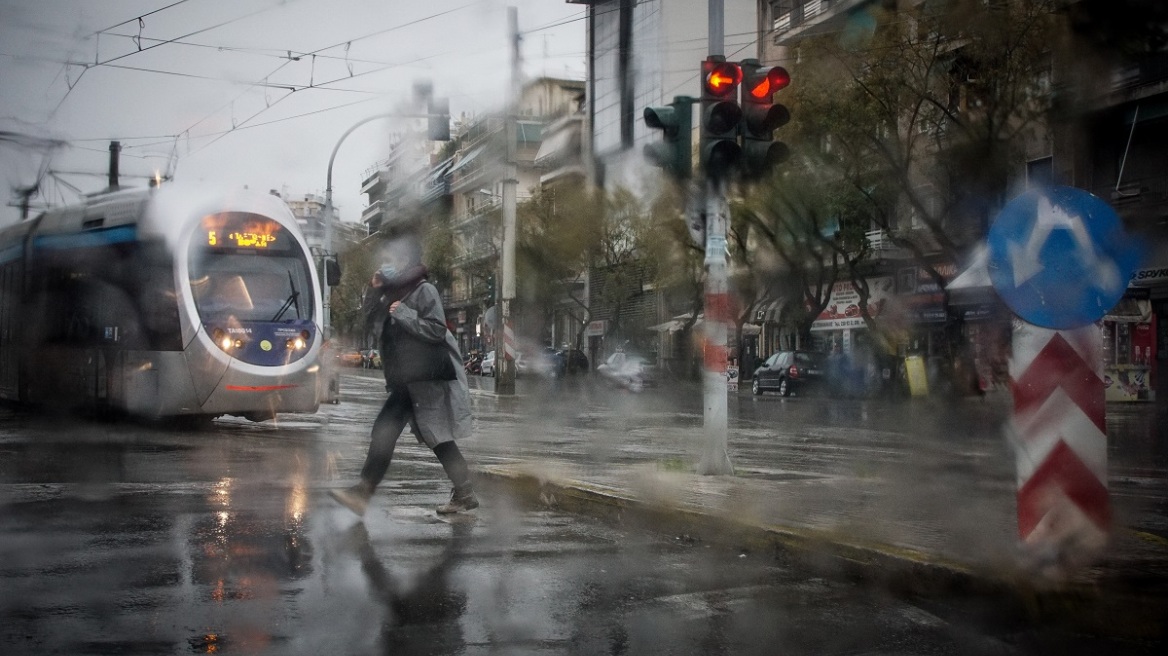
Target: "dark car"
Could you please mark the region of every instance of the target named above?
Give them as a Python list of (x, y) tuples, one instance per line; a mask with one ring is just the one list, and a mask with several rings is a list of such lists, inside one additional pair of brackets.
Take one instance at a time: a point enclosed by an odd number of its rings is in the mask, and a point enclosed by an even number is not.
[(825, 357), (821, 353), (809, 351), (781, 351), (775, 353), (756, 369), (753, 375), (752, 392), (758, 396), (765, 390), (776, 390), (781, 396), (787, 396), (796, 390), (819, 386), (824, 381), (825, 367)]
[(586, 374), (590, 372), (589, 362), (587, 356), (581, 351), (577, 349), (562, 349), (557, 351), (552, 351), (552, 357), (555, 364), (555, 372), (557, 376), (569, 375)]

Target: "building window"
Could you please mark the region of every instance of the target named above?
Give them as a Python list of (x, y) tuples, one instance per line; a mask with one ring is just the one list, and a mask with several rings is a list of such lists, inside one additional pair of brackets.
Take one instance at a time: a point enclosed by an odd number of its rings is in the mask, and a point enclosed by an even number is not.
[(915, 293), (917, 289), (917, 279), (918, 275), (916, 267), (901, 268), (898, 272), (897, 293), (902, 294), (908, 294)]
[(1054, 180), (1053, 175), (1053, 157), (1049, 156), (1028, 161), (1026, 166), (1027, 180), (1027, 186), (1032, 187), (1049, 186), (1053, 185)]
[(772, 0), (770, 6), (773, 30), (780, 31), (788, 29), (792, 26), (792, 12), (795, 0)]

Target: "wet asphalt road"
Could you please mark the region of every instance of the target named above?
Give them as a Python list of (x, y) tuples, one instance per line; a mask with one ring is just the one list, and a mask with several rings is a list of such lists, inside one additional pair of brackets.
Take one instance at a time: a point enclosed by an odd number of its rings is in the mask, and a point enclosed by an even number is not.
[[(617, 528), (581, 517), (523, 507), (498, 490), (474, 514), (442, 521), (432, 511), (449, 489), (433, 456), (404, 435), (389, 478), (362, 523), (327, 500), (326, 489), (349, 483), (360, 466), (368, 425), (377, 409), (375, 381), (350, 380), (345, 401), (314, 416), (282, 416), (276, 424), (226, 420), (199, 434), (144, 426), (0, 414), (0, 648), (4, 653), (115, 654), (363, 654), (374, 653), (495, 654), (878, 654), (1095, 652), (1154, 653), (1155, 646), (1117, 643), (1075, 634), (1072, 627), (1031, 626), (973, 600), (905, 600), (857, 584), (797, 571), (770, 555), (735, 552), (685, 538)], [(551, 433), (566, 448), (573, 430), (552, 430), (552, 398), (537, 400), (546, 413), (517, 422), (530, 408), (476, 394), (481, 433), (466, 449), (489, 459), (492, 448), (510, 450), (517, 434)], [(666, 400), (591, 392), (587, 401), (573, 400), (567, 422), (632, 424), (631, 432), (694, 421)], [(584, 446), (597, 459), (621, 453), (620, 443)]]

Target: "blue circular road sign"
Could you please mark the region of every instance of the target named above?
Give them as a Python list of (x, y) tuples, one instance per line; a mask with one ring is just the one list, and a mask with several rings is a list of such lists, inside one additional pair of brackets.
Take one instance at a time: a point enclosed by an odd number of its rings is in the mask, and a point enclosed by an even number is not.
[(1125, 232), (1118, 216), (1104, 201), (1082, 190), (1063, 186), (1031, 190), (1011, 200), (997, 216), (987, 236), (988, 268), (991, 282), (1001, 298), (1021, 319), (1038, 326), (1055, 329), (1067, 329), (1087, 325), (1100, 319), (1122, 298), (1132, 273), (1141, 261), (1141, 248)]

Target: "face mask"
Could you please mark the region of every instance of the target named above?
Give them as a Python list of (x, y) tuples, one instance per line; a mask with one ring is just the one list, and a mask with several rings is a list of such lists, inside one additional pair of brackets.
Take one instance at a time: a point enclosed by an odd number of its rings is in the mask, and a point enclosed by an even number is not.
[(391, 282), (398, 276), (398, 270), (394, 265), (384, 264), (378, 269), (378, 275), (386, 282)]

